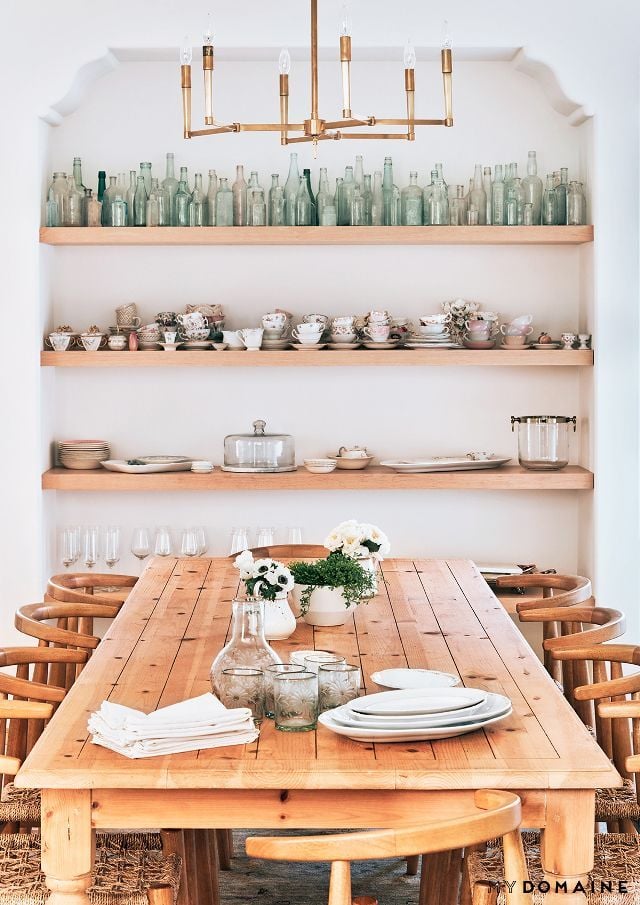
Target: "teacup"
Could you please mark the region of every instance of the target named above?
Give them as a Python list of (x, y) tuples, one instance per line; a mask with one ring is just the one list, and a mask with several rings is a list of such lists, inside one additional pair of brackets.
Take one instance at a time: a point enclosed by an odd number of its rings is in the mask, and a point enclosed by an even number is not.
[(257, 350), (261, 347), (263, 335), (263, 328), (246, 328), (235, 331), (237, 336), (248, 350)]
[(180, 314), (176, 315), (176, 322), (185, 330), (192, 328), (202, 328), (210, 326), (207, 319), (199, 310), (188, 314)]
[(424, 325), (445, 324), (450, 321), (450, 315), (443, 313), (437, 313), (435, 314), (430, 314), (419, 317), (420, 324)]
[(53, 332), (47, 337), (46, 344), (48, 345), (56, 352), (64, 352), (69, 348), (72, 338), (72, 334), (57, 332)]
[(180, 337), (190, 341), (206, 341), (209, 337), (210, 333), (210, 329), (208, 325), (201, 327), (188, 327), (183, 330), (179, 331)]
[(170, 330), (165, 330), (163, 336), (164, 334), (164, 342), (170, 344), (175, 344), (177, 337), (177, 331)]
[(525, 337), (529, 335), (533, 332), (533, 326), (516, 325), (512, 324), (502, 324), (500, 327), (500, 332), (505, 336), (521, 336)]
[(321, 338), (321, 332), (309, 333), (311, 332), (299, 332), (296, 328), (292, 332), (292, 336), (302, 345), (309, 345), (318, 344)]
[(243, 344), (242, 340), (238, 336), (236, 331), (222, 331), (223, 335), (223, 341), (230, 348), (238, 349), (243, 348)]
[(426, 336), (443, 336), (448, 334), (447, 324), (422, 324), (419, 328), (420, 334)]
[(98, 351), (102, 346), (106, 344), (106, 339), (103, 333), (96, 334), (84, 333), (79, 336), (85, 350), (91, 352)]
[(113, 334), (108, 337), (107, 343), (110, 349), (114, 351), (122, 351), (126, 349), (128, 345), (128, 338), (123, 334)]
[(264, 329), (283, 329), (288, 321), (288, 314), (282, 310), (265, 314), (262, 318), (262, 324)]
[(355, 341), (356, 337), (356, 332), (331, 332), (331, 341), (334, 343), (350, 343)]
[(469, 333), (490, 331), (492, 328), (492, 322), (484, 319), (472, 319), (465, 321), (465, 326)]
[(138, 327), (141, 323), (141, 319), (137, 313), (137, 307), (135, 303), (129, 303), (124, 305), (119, 306), (115, 309), (116, 315), (116, 321), (119, 326), (125, 326)]
[(347, 334), (351, 334), (355, 332), (353, 323), (349, 324), (336, 324), (334, 323), (331, 327), (331, 334), (334, 335)]
[(329, 316), (322, 314), (312, 313), (310, 314), (304, 315), (302, 319), (304, 323), (312, 324), (313, 323), (318, 323), (324, 326), (329, 322)]
[(533, 320), (533, 316), (529, 314), (525, 314), (514, 318), (511, 322), (511, 326), (516, 327), (526, 327), (530, 325)]
[(527, 336), (523, 335), (505, 335), (503, 339), (503, 344), (506, 346), (521, 347), (527, 345)]
[(383, 342), (388, 340), (391, 329), (389, 325), (375, 324), (370, 324), (364, 328), (364, 332), (373, 342)]
[(356, 446), (349, 448), (343, 446), (338, 449), (338, 456), (344, 458), (365, 458), (369, 455), (366, 448), (362, 448), (356, 445)]
[(381, 311), (375, 310), (370, 310), (366, 316), (366, 318), (370, 324), (373, 323), (379, 323), (384, 324), (389, 323), (391, 319), (389, 313), (385, 310)]
[(304, 322), (296, 325), (295, 330), (302, 334), (311, 335), (321, 335), (325, 328), (325, 324), (321, 322), (316, 321), (312, 322)]
[(346, 315), (344, 316), (337, 316), (332, 319), (332, 329), (339, 327), (351, 327), (354, 323), (356, 319), (355, 315)]
[(177, 315), (175, 312), (166, 311), (160, 312), (156, 315), (156, 321), (158, 325), (166, 327), (171, 327), (176, 323)]

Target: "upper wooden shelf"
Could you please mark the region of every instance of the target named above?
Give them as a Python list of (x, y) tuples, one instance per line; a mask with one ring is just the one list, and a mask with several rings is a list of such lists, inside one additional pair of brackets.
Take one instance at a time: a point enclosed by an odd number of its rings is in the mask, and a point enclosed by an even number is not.
[(41, 365), (47, 367), (78, 368), (159, 368), (192, 367), (242, 367), (246, 368), (267, 367), (417, 366), (422, 367), (445, 366), (547, 367), (551, 366), (572, 367), (593, 366), (593, 351), (533, 350), (419, 350), (415, 349), (389, 350), (318, 350), (301, 352), (291, 349), (280, 351), (182, 351), (170, 352), (150, 351), (124, 352), (102, 351), (41, 352)]
[(479, 471), (417, 474), (399, 474), (380, 466), (373, 466), (361, 471), (336, 470), (326, 475), (311, 474), (301, 467), (294, 472), (270, 474), (240, 474), (225, 472), (218, 467), (209, 475), (200, 475), (189, 472), (179, 472), (141, 475), (118, 473), (101, 470), (78, 471), (55, 467), (42, 475), (42, 488), (46, 490), (75, 491), (242, 491), (274, 490), (283, 491), (316, 490), (327, 491), (358, 490), (492, 490), (496, 491), (589, 490), (593, 488), (594, 481), (592, 472), (577, 466), (569, 466), (560, 471), (552, 472), (527, 471), (519, 466), (504, 466), (493, 470)]
[(593, 242), (594, 230), (592, 225), (574, 227), (564, 226), (504, 227), (496, 226), (386, 227), (206, 227), (192, 228), (164, 227), (160, 228), (132, 227), (112, 228), (92, 227), (70, 228), (40, 228), (40, 241), (46, 244), (60, 246), (118, 246), (273, 245), (576, 245)]

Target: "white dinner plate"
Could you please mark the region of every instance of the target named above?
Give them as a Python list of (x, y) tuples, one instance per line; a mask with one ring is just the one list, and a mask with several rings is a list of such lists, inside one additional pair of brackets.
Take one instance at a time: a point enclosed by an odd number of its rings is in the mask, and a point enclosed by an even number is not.
[(416, 716), (378, 716), (359, 714), (345, 705), (330, 710), (337, 724), (353, 728), (365, 728), (394, 730), (462, 726), (472, 723), (476, 723), (502, 715), (511, 709), (511, 702), (506, 696), (489, 693), (485, 701), (475, 706), (447, 713)]
[(394, 668), (380, 671), (371, 674), (370, 678), (378, 685), (392, 689), (452, 687), (460, 684), (459, 676), (433, 670), (412, 668)]
[(485, 460), (472, 460), (465, 457), (441, 457), (407, 460), (383, 460), (379, 464), (400, 473), (422, 473), (479, 470), (485, 470), (499, 467), (509, 462), (512, 458), (508, 457), (491, 456)]
[(368, 695), (355, 699), (344, 706), (361, 714), (376, 715), (421, 715), (448, 712), (474, 706), (485, 701), (487, 694), (484, 690), (459, 687), (452, 688), (397, 690)]
[(189, 471), (191, 467), (191, 459), (183, 462), (149, 464), (139, 465), (130, 465), (127, 460), (106, 460), (99, 463), (106, 469), (110, 471), (135, 474), (146, 474), (170, 472), (183, 471)]
[(327, 711), (319, 716), (318, 721), (323, 726), (337, 734), (359, 741), (383, 743), (425, 741), (457, 737), (489, 726), (509, 716), (513, 712), (511, 708), (506, 712), (498, 716), (473, 723), (439, 728), (435, 727), (418, 729), (378, 729), (366, 728), (360, 729), (350, 726), (342, 726), (332, 717), (333, 711)]

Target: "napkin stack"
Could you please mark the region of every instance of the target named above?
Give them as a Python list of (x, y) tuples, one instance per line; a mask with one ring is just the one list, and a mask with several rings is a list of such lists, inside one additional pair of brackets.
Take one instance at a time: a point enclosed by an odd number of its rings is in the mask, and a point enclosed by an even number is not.
[(92, 742), (130, 758), (137, 758), (170, 754), (222, 746), (244, 744), (254, 741), (259, 735), (249, 708), (227, 709), (213, 694), (207, 693), (198, 697), (159, 709), (149, 714), (107, 701), (103, 702), (99, 710), (91, 714), (87, 726), (92, 735)]

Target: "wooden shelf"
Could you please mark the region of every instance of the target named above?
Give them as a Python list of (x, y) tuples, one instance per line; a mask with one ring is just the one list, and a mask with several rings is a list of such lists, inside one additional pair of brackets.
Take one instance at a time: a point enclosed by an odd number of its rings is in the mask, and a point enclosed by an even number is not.
[(525, 470), (518, 466), (507, 466), (487, 471), (459, 472), (401, 475), (380, 466), (372, 466), (362, 471), (337, 470), (327, 475), (311, 474), (301, 467), (295, 472), (272, 474), (239, 474), (224, 472), (218, 468), (210, 475), (199, 475), (189, 472), (137, 475), (110, 472), (105, 470), (78, 471), (56, 468), (46, 471), (42, 477), (42, 487), (46, 490), (75, 491), (242, 491), (275, 490), (281, 491), (312, 490), (333, 491), (352, 490), (508, 490), (541, 491), (564, 490), (589, 490), (593, 488), (593, 473), (579, 466), (569, 466), (558, 472), (535, 472)]
[(261, 350), (257, 353), (242, 351), (179, 351), (166, 353), (158, 351), (119, 352), (103, 351), (41, 352), (41, 365), (45, 367), (80, 368), (164, 368), (187, 367), (303, 367), (382, 366), (448, 366), (547, 367), (551, 366), (572, 367), (593, 365), (593, 351), (534, 350), (518, 351), (500, 349), (479, 351), (462, 349), (446, 350), (374, 350), (362, 349), (341, 351), (325, 349), (306, 352), (291, 350), (273, 351)]
[(265, 245), (577, 245), (592, 242), (594, 237), (593, 225), (572, 227), (564, 226), (502, 227), (498, 226), (382, 227), (209, 227), (190, 228), (170, 227), (157, 228), (135, 227), (110, 228), (94, 227), (72, 228), (40, 228), (40, 241), (45, 244), (61, 246), (175, 246), (220, 245), (260, 246)]

